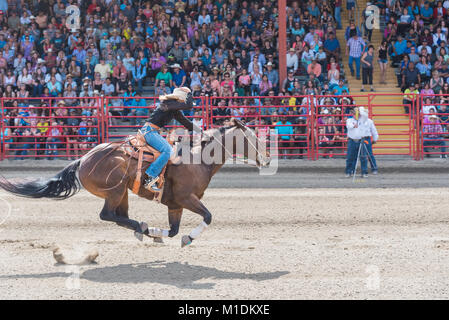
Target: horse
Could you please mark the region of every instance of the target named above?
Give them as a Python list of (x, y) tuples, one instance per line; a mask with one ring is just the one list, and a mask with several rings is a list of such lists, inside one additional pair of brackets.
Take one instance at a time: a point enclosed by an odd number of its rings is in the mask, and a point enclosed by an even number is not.
[[(146, 223), (130, 219), (128, 213), (128, 189), (131, 189), (137, 174), (137, 161), (124, 152), (120, 147), (124, 142), (113, 142), (101, 144), (90, 150), (86, 155), (72, 162), (52, 178), (29, 181), (12, 181), (1, 177), (0, 182), (0, 188), (17, 195), (32, 198), (47, 198), (63, 200), (73, 196), (83, 187), (92, 194), (105, 200), (104, 205), (99, 215), (101, 220), (113, 222), (122, 227), (133, 230), (138, 240), (142, 241), (143, 235), (150, 237), (155, 241), (161, 242), (164, 237), (175, 237), (178, 232), (184, 208), (200, 215), (204, 220), (188, 235), (184, 235), (181, 240), (181, 247), (191, 244), (211, 223), (212, 215), (201, 200), (213, 176), (218, 172), (225, 162), (236, 154), (240, 154), (261, 168), (269, 165), (270, 159), (269, 152), (264, 148), (262, 153), (260, 146), (265, 143), (260, 142), (253, 130), (245, 126), (240, 120), (232, 119), (229, 126), (204, 131), (200, 146), (201, 158), (195, 164), (188, 161), (182, 161), (177, 164), (169, 163), (166, 168), (162, 196), (159, 202), (168, 208), (168, 219), (170, 230), (153, 227), (149, 228)], [(136, 195), (149, 200), (154, 200), (156, 194), (144, 188), (142, 182)], [(209, 156), (213, 157), (215, 161), (210, 161), (210, 157), (204, 157), (205, 152), (209, 152)], [(194, 150), (199, 148), (189, 148), (190, 156), (195, 153)], [(142, 171), (147, 167), (143, 166)]]

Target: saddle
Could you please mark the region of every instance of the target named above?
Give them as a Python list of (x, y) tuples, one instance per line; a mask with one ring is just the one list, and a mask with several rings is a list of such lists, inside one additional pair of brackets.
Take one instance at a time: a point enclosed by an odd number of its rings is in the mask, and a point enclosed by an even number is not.
[[(131, 135), (127, 137), (126, 142), (122, 147), (123, 151), (129, 156), (134, 159), (138, 160), (136, 176), (131, 189), (133, 193), (138, 194), (141, 185), (142, 173), (142, 169), (143, 163), (150, 164), (156, 160), (159, 156), (160, 152), (148, 145), (143, 134), (139, 132), (135, 135)], [(159, 175), (159, 179), (157, 183), (158, 188), (162, 190), (159, 192), (154, 192), (151, 188), (147, 188), (150, 192), (155, 193), (155, 200), (159, 202), (162, 197), (162, 193), (164, 182), (164, 177), (167, 165), (172, 162), (170, 159)], [(167, 137), (167, 141), (173, 146), (173, 141)]]

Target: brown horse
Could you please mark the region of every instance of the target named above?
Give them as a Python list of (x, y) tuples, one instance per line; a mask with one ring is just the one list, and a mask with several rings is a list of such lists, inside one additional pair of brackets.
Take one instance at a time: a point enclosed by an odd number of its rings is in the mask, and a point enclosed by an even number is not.
[[(169, 164), (166, 171), (161, 203), (168, 207), (169, 230), (157, 228), (148, 228), (146, 223), (129, 219), (128, 212), (128, 189), (132, 188), (137, 171), (137, 160), (129, 158), (120, 147), (119, 142), (100, 144), (81, 158), (71, 163), (51, 179), (26, 182), (12, 182), (2, 178), (0, 182), (0, 187), (7, 191), (22, 196), (34, 198), (44, 198), (65, 199), (71, 197), (80, 189), (81, 185), (91, 193), (106, 200), (100, 215), (100, 219), (113, 222), (134, 231), (136, 236), (140, 241), (146, 235), (160, 241), (162, 237), (174, 237), (178, 232), (183, 209), (187, 209), (202, 216), (204, 220), (188, 236), (182, 236), (182, 246), (190, 244), (211, 223), (212, 215), (200, 200), (214, 175), (233, 154), (240, 154), (253, 161), (259, 168), (268, 165), (270, 160), (265, 148), (260, 151), (261, 144), (252, 130), (244, 126), (240, 121), (232, 119), (231, 126), (205, 131), (200, 148), (188, 148), (189, 159), (198, 155), (199, 149), (201, 158), (194, 164), (182, 162), (177, 165)], [(154, 194), (146, 189), (141, 185), (137, 195), (153, 201)], [(147, 169), (144, 165), (142, 170)]]

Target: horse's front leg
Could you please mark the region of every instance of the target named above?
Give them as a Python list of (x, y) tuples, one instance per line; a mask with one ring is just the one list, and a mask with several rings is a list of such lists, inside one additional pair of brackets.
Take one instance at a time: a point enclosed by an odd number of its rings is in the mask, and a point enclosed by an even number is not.
[(204, 220), (194, 229), (193, 229), (189, 235), (183, 235), (182, 240), (181, 246), (183, 247), (192, 243), (193, 240), (199, 237), (202, 232), (211, 224), (212, 216), (208, 209), (204, 206), (197, 196), (192, 194), (187, 198), (182, 200), (178, 203), (181, 205), (186, 209), (187, 209), (202, 216)]
[(162, 242), (162, 238), (165, 237), (174, 237), (178, 232), (182, 214), (183, 210), (182, 208), (169, 208), (168, 211), (168, 216), (169, 220), (170, 230), (152, 227), (148, 229), (148, 236), (153, 237), (155, 242)]

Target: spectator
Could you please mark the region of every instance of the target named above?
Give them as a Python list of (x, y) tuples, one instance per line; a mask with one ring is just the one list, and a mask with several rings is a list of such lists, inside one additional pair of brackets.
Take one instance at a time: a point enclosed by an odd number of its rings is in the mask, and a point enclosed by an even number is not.
[(298, 57), (294, 48), (290, 48), (289, 52), (287, 55), (287, 69), (289, 70), (293, 70), (295, 74), (297, 71), (299, 66)]
[(46, 141), (47, 141), (46, 145), (46, 149), (47, 149), (46, 153), (48, 157), (48, 160), (52, 160), (55, 158), (51, 156), (57, 156), (58, 154), (58, 149), (61, 143), (62, 129), (58, 124), (57, 121), (53, 121), (51, 126), (50, 126), (46, 132), (46, 137), (47, 135)]
[(388, 62), (387, 54), (388, 52), (388, 48), (387, 41), (385, 40), (384, 39), (378, 49), (378, 59), (380, 70), (380, 84), (386, 84), (386, 73)]
[(357, 36), (357, 34), (355, 34), (347, 41), (346, 53), (349, 57), (349, 66), (351, 73), (352, 76), (354, 76), (354, 70), (353, 65), (355, 61), (356, 67), (356, 79), (360, 81), (360, 62), (362, 54), (362, 48), (365, 44), (365, 43), (361, 37)]
[(442, 137), (443, 129), (440, 123), (438, 116), (433, 114), (423, 120), (423, 127), (424, 151), (427, 157), (431, 157), (430, 151), (431, 147), (440, 147), (441, 158), (447, 158), (445, 144), (445, 142)]
[(413, 62), (410, 62), (402, 75), (402, 88), (405, 89), (411, 86), (410, 85), (411, 83), (420, 85), (421, 83), (421, 77)]
[(172, 80), (173, 88), (179, 88), (185, 86), (187, 79), (186, 73), (184, 71), (178, 63), (177, 63), (172, 66), (173, 70), (172, 76), (173, 82)]
[(373, 70), (374, 56), (373, 51), (374, 53), (374, 48), (371, 44), (368, 48), (368, 51), (363, 53), (361, 60), (362, 66), (362, 72), (363, 80), (361, 90), (363, 93), (364, 89), (365, 84), (369, 84), (371, 88), (371, 91), (374, 91), (373, 84)]
[(169, 71), (168, 73), (168, 69), (167, 65), (163, 65), (161, 71), (157, 73), (155, 83), (155, 85), (157, 88), (159, 81), (164, 80), (165, 84), (169, 86), (169, 87), (173, 87), (173, 83), (172, 79), (173, 79), (172, 75)]
[(287, 117), (281, 117), (280, 121), (276, 122), (275, 125), (276, 134), (278, 135), (279, 145), (279, 150), (282, 155), (283, 153), (282, 159), (286, 159), (289, 154), (291, 153), (291, 149), (293, 145), (293, 127), (291, 122), (287, 121)]
[(333, 32), (331, 32), (328, 37), (324, 42), (324, 51), (326, 52), (328, 59), (333, 56), (337, 62), (340, 58), (340, 50), (341, 50), (339, 41), (338, 40)]
[(143, 85), (147, 74), (146, 71), (146, 67), (142, 62), (140, 59), (137, 59), (134, 67), (132, 70), (132, 82), (133, 86), (137, 86), (139, 91), (142, 92), (143, 90)]
[(322, 80), (322, 69), (321, 65), (317, 62), (317, 59), (313, 59), (311, 64), (308, 66), (307, 71), (308, 75), (314, 74), (316, 78), (318, 78), (321, 82)]
[(403, 99), (403, 103), (405, 112), (408, 116), (410, 110), (410, 106), (413, 105), (413, 102), (416, 98), (419, 93), (419, 91), (416, 87), (415, 89), (415, 84), (414, 82), (410, 82), (408, 86), (409, 87), (405, 89)]

